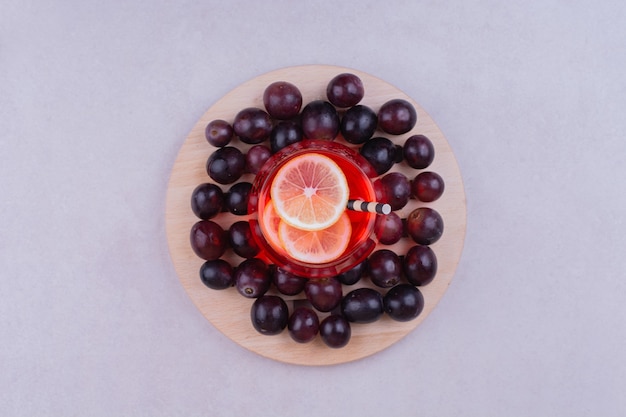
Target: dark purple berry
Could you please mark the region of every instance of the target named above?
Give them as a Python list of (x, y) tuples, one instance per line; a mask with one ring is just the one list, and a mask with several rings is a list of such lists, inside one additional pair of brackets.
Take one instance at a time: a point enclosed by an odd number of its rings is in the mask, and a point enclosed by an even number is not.
[(308, 300), (318, 311), (325, 312), (329, 312), (339, 305), (343, 294), (342, 291), (342, 285), (336, 278), (332, 277), (333, 278), (319, 279), (309, 279), (305, 284), (305, 293)]
[(214, 120), (207, 124), (205, 131), (205, 137), (208, 142), (212, 145), (216, 147), (223, 147), (227, 145), (231, 140), (233, 136), (234, 131), (231, 125), (227, 122), (223, 120), (217, 119), (219, 120)]
[(434, 147), (431, 141), (425, 135), (415, 135), (408, 138), (404, 143), (403, 152), (404, 159), (409, 166), (416, 169), (425, 169), (432, 163), (435, 153)]
[(392, 287), (400, 282), (402, 271), (402, 264), (398, 255), (393, 251), (385, 249), (380, 249), (371, 254), (368, 260), (369, 276), (371, 281), (377, 286), (384, 288), (388, 288)]
[(362, 144), (371, 138), (375, 132), (378, 122), (376, 114), (373, 110), (366, 106), (358, 105), (347, 110), (341, 120), (340, 130), (345, 140), (350, 143), (357, 144)]
[(225, 206), (228, 211), (236, 215), (246, 215), (248, 212), (248, 201), (250, 192), (252, 188), (252, 184), (248, 182), (239, 182), (230, 187), (229, 191), (225, 194)]
[(416, 286), (421, 286), (426, 285), (432, 281), (436, 274), (438, 265), (436, 256), (433, 250), (429, 246), (415, 245), (409, 249), (403, 259), (403, 268), (404, 274), (408, 282)]
[(341, 348), (348, 344), (351, 336), (351, 330), (350, 323), (341, 315), (335, 314), (327, 317), (320, 323), (319, 332), (324, 343), (331, 348)]
[(385, 175), (380, 179), (381, 184), (380, 188), (383, 194), (379, 198), (379, 202), (387, 203), (391, 205), (392, 210), (399, 210), (407, 204), (411, 195), (411, 185), (409, 180), (404, 174), (397, 172), (393, 172)]
[(265, 163), (271, 156), (271, 152), (269, 148), (263, 145), (259, 144), (251, 147), (245, 155), (246, 159), (246, 167), (247, 171), (253, 174), (258, 173)]
[(244, 154), (239, 149), (230, 146), (226, 146), (217, 150), (211, 154), (207, 161), (206, 169), (209, 176), (216, 182), (220, 184), (229, 184), (238, 180), (244, 172), (246, 163)]
[(251, 107), (242, 110), (237, 114), (233, 123), (233, 127), (235, 134), (239, 137), (242, 142), (249, 144), (257, 144), (263, 142), (268, 138), (272, 128), (272, 122), (270, 116), (264, 110), (257, 108)]
[(270, 135), (270, 144), (271, 152), (275, 153), (288, 146), (301, 141), (303, 137), (302, 129), (298, 123), (294, 121), (280, 121), (273, 129)]
[(271, 286), (271, 280), (268, 266), (260, 259), (254, 258), (244, 260), (234, 271), (235, 285), (239, 293), (245, 297), (250, 298), (257, 298), (265, 294)]
[(411, 184), (412, 194), (419, 200), (425, 202), (431, 202), (436, 200), (443, 194), (445, 186), (443, 179), (437, 173), (426, 171), (427, 172), (422, 172), (415, 177)]
[(229, 237), (229, 245), (236, 254), (244, 258), (252, 258), (259, 253), (260, 249), (252, 235), (251, 227), (248, 221), (242, 221), (244, 220), (235, 222), (231, 225), (228, 231)]
[(196, 255), (201, 258), (207, 260), (214, 260), (220, 258), (226, 250), (227, 244), (227, 237), (225, 232), (220, 225), (210, 220), (201, 220), (193, 225), (190, 234), (190, 240), (191, 246)]
[(402, 238), (404, 225), (401, 218), (394, 212), (387, 215), (377, 215), (375, 222), (374, 231), (379, 243), (386, 245), (391, 245), (397, 242)]
[(383, 299), (384, 309), (387, 314), (394, 320), (402, 322), (410, 321), (419, 316), (423, 309), (424, 305), (424, 299), (420, 290), (413, 286), (408, 284), (399, 284), (388, 291)]
[(224, 202), (224, 197), (223, 192), (219, 186), (211, 183), (205, 183), (197, 186), (192, 193), (191, 202), (191, 206), (192, 210), (197, 217), (204, 220), (207, 220), (215, 216), (221, 212)]
[(264, 90), (263, 101), (265, 108), (271, 117), (282, 120), (289, 119), (298, 115), (302, 105), (302, 95), (299, 89), (293, 84), (283, 81), (278, 81), (271, 84)]
[(313, 340), (319, 332), (319, 319), (316, 313), (312, 309), (305, 307), (300, 307), (295, 309), (289, 318), (288, 325), (288, 330), (290, 335), (293, 340), (299, 343), (307, 343)]
[(301, 293), (304, 289), (305, 285), (308, 280), (309, 279), (297, 276), (275, 265), (271, 267), (270, 271), (272, 282), (278, 291), (283, 294), (292, 296)]
[(311, 139), (315, 139), (334, 140), (338, 133), (340, 128), (340, 118), (334, 106), (326, 101), (317, 100), (311, 102), (304, 107), (301, 114), (301, 124), (304, 137)]
[(389, 139), (382, 137), (375, 137), (366, 142), (360, 149), (361, 154), (372, 166), (378, 175), (381, 175), (388, 171), (395, 164), (395, 157), (396, 147)]
[(207, 261), (200, 267), (200, 277), (202, 282), (208, 287), (212, 289), (219, 290), (232, 287), (234, 283), (233, 269), (229, 263), (222, 259), (217, 259), (215, 260)]
[(442, 236), (444, 229), (444, 224), (441, 215), (434, 209), (427, 207), (420, 207), (411, 212), (407, 218), (407, 229), (408, 233), (413, 239), (417, 243), (421, 245), (429, 245), (436, 242)]
[(385, 132), (395, 135), (399, 135), (409, 132), (415, 125), (417, 121), (417, 114), (413, 105), (407, 101), (402, 99), (392, 99), (381, 106), (378, 113), (378, 119), (380, 128)]
[(379, 292), (373, 289), (364, 287), (356, 289), (350, 292), (342, 299), (341, 306), (342, 313), (347, 320), (351, 322), (362, 323), (370, 323), (379, 319), (383, 313), (383, 297)]
[(367, 260), (365, 260), (355, 266), (351, 269), (341, 274), (336, 277), (342, 284), (347, 285), (354, 285), (360, 280), (367, 269)]
[(345, 108), (354, 106), (361, 101), (364, 96), (364, 87), (361, 79), (356, 75), (349, 73), (343, 73), (334, 77), (327, 86), (326, 93), (329, 101), (336, 106)]
[(254, 328), (260, 333), (266, 335), (275, 335), (280, 333), (284, 330), (288, 323), (289, 315), (288, 308), (284, 300), (278, 296), (268, 295), (259, 297), (252, 305), (251, 310), (251, 320)]

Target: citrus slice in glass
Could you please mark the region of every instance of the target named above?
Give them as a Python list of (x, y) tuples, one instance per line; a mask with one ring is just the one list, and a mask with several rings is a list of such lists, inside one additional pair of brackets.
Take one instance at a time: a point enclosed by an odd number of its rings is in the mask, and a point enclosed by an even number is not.
[(316, 153), (306, 153), (287, 161), (278, 171), (272, 183), (270, 193), (276, 212), (281, 219), (289, 225), (302, 230), (313, 231), (324, 229), (336, 223), (345, 211), (348, 200), (349, 192), (347, 180), (341, 168), (329, 157)]
[(272, 201), (269, 201), (263, 210), (263, 215), (258, 218), (261, 220), (261, 229), (264, 236), (270, 245), (276, 248), (282, 247), (278, 234), (278, 228), (281, 221), (280, 217), (276, 213)]
[(283, 246), (289, 255), (295, 259), (303, 262), (312, 263), (325, 263), (330, 262), (340, 257), (347, 247), (349, 242), (352, 230), (352, 226), (348, 215), (344, 213), (340, 216), (339, 220), (329, 227), (315, 231), (308, 231), (296, 228), (290, 225), (284, 221), (280, 221), (278, 229), (278, 236)]

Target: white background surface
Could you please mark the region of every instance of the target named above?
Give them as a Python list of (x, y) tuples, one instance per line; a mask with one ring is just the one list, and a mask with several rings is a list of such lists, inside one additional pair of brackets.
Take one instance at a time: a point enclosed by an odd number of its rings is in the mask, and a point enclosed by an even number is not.
[[(626, 7), (622, 1), (469, 1), (218, 2), (212, 1), (57, 2), (1, 0), (0, 13), (0, 414), (7, 416), (232, 416), (410, 416), (623, 416), (626, 412), (626, 312), (624, 192), (626, 145)], [(315, 368), (286, 365), (253, 354), (231, 342), (202, 317), (182, 288), (170, 261), (164, 227), (164, 202), (169, 174), (178, 150), (194, 123), (216, 100), (240, 83), (279, 67), (306, 64), (331, 64), (361, 69), (396, 85), (421, 104), (438, 123), (455, 152), (466, 184), (468, 223), (464, 253), (449, 291), (425, 322), (398, 344), (369, 358), (338, 366)]]

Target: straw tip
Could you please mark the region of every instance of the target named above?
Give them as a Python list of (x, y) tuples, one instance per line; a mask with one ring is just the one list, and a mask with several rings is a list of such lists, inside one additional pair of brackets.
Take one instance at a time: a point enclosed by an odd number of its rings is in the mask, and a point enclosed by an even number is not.
[(382, 214), (384, 214), (386, 215), (391, 213), (391, 205), (386, 203), (382, 205)]

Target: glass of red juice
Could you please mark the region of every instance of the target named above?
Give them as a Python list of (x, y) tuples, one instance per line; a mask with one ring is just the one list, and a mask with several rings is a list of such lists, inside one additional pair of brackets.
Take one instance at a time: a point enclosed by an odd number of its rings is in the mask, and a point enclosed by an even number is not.
[(325, 140), (303, 140), (280, 150), (271, 157), (256, 175), (249, 197), (248, 213), (252, 215), (250, 223), (254, 238), (260, 249), (259, 257), (295, 275), (307, 278), (327, 278), (346, 272), (366, 259), (376, 246), (376, 242), (372, 238), (376, 214), (362, 211), (346, 210), (352, 226), (347, 247), (340, 256), (331, 261), (323, 263), (309, 263), (291, 257), (281, 244), (276, 231), (278, 219), (271, 206), (270, 188), (277, 171), (288, 161), (305, 153), (317, 153), (331, 158), (342, 170), (348, 182), (349, 199), (373, 202), (376, 198), (372, 180), (377, 174), (367, 160), (354, 150), (337, 142)]

